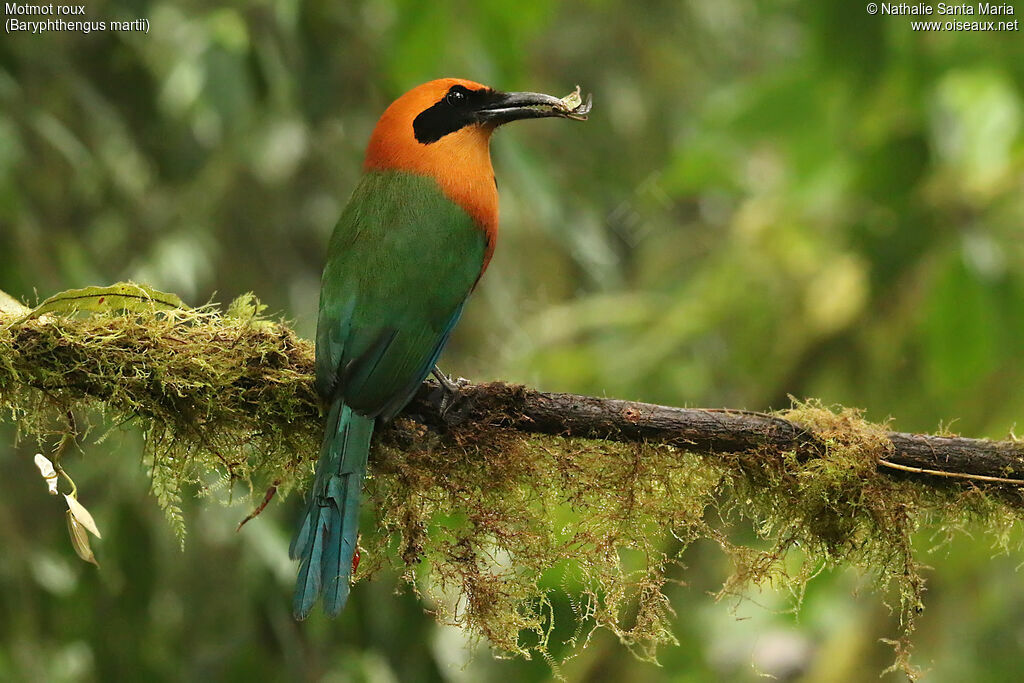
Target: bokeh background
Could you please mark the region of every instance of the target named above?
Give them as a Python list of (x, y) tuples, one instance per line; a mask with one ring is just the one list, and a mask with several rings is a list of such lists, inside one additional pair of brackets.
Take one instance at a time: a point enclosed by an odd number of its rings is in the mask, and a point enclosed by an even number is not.
[[(479, 380), (503, 378), (539, 387), (680, 405), (759, 409), (788, 406), (788, 394), (858, 407), (902, 430), (934, 431), (942, 424), (969, 436), (1005, 437), (1024, 414), (1024, 45), (1021, 32), (913, 32), (909, 17), (869, 16), (860, 2), (700, 0), (667, 2), (503, 0), (427, 4), (412, 0), (236, 2), (94, 1), (85, 5), (89, 20), (149, 18), (150, 33), (3, 35), (0, 39), (0, 288), (29, 302), (66, 288), (132, 279), (178, 293), (193, 305), (251, 291), (311, 337), (325, 241), (358, 176), (363, 147), (382, 108), (406, 89), (431, 78), (457, 74), (499, 87), (565, 93), (579, 82), (596, 100), (589, 123), (526, 122), (501, 131), (492, 146), (502, 201), (502, 233), (494, 262), (443, 359), (443, 368)], [(73, 556), (59, 504), (48, 496), (32, 464), (33, 443), (15, 444), (15, 427), (0, 427), (0, 679), (29, 681), (192, 680), (464, 681), (549, 679), (546, 662), (500, 661), (434, 621), (386, 575), (357, 586), (342, 618), (295, 624), (289, 614), (293, 569), (285, 553), (300, 502), (277, 503), (237, 535), (233, 530), (250, 503), (186, 502), (190, 535), (183, 553), (148, 492), (137, 432), (119, 428), (98, 446), (89, 438), (69, 465), (104, 533), (97, 570)], [(697, 544), (687, 552), (686, 585), (671, 588), (679, 646), (662, 651), (660, 668), (634, 659), (610, 635), (600, 634), (561, 670), (569, 680), (756, 681), (760, 672), (801, 681), (874, 681), (891, 661), (895, 619), (858, 576), (842, 571), (815, 579), (796, 618), (791, 597), (764, 590), (738, 606), (710, 599), (730, 569), (717, 549)], [(998, 554), (985, 535), (964, 536), (924, 556), (933, 569), (913, 656), (933, 681), (1018, 681), (1024, 663), (1024, 553)], [(933, 528), (918, 534), (923, 551), (936, 544)]]

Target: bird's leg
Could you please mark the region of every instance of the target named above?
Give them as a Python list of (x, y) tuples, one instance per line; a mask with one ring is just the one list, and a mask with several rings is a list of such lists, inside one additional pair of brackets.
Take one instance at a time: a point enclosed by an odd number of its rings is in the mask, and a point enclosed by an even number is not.
[(432, 373), (442, 387), (448, 392), (454, 394), (459, 393), (459, 386), (452, 378), (448, 376), (435, 365), (432, 370)]
[(435, 365), (432, 371), (433, 376), (437, 379), (443, 393), (439, 409), (442, 419), (454, 405), (461, 394), (461, 390), (458, 383), (444, 373)]

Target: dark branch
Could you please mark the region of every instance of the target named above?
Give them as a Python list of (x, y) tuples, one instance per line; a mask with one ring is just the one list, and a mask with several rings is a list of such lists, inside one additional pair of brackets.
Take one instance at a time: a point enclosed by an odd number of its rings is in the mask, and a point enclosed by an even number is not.
[[(425, 384), (405, 413), (436, 427), (476, 422), (527, 432), (630, 442), (641, 441), (665, 443), (708, 454), (757, 450), (794, 451), (806, 459), (823, 455), (825, 448), (817, 436), (800, 425), (777, 416), (754, 412), (724, 409), (684, 409), (644, 403), (559, 393), (546, 393), (500, 383), (463, 386), (457, 402), (442, 417), (440, 410), (442, 390), (434, 384)], [(892, 446), (879, 471), (895, 476), (922, 475), (926, 478), (947, 477), (969, 479), (980, 485), (1007, 485), (1006, 479), (1024, 481), (1024, 443), (892, 432), (887, 433)]]

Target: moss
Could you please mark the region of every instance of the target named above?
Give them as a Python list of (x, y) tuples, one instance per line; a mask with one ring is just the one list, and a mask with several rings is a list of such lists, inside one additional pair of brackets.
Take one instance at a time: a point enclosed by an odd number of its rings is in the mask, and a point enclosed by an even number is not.
[[(641, 658), (653, 660), (659, 648), (675, 642), (666, 585), (685, 576), (680, 563), (688, 546), (704, 538), (719, 544), (734, 566), (718, 597), (742, 596), (749, 588), (768, 584), (791, 591), (798, 606), (806, 584), (824, 569), (852, 565), (869, 576), (900, 617), (900, 630), (892, 636), (897, 666), (914, 675), (909, 663), (913, 626), (924, 605), (924, 569), (913, 549), (914, 532), (924, 524), (940, 529), (939, 541), (965, 527), (982, 528), (1005, 548), (1020, 517), (1020, 508), (995, 495), (957, 485), (939, 488), (877, 472), (876, 462), (890, 446), (883, 427), (865, 422), (856, 411), (805, 403), (779, 415), (802, 425), (822, 448), (816, 456), (767, 450), (700, 455), (667, 445), (531, 436), (483, 421), (436, 432), (405, 418), (380, 431), (374, 446), (363, 523), (361, 581), (383, 568), (396, 568), (443, 622), (462, 626), (507, 654), (548, 657), (552, 636), (583, 647), (595, 629), (608, 629)], [(211, 480), (247, 483), (258, 501), (272, 485), (284, 493), (307, 484), (319, 441), (320, 419), (311, 386), (312, 350), (285, 326), (262, 319), (259, 303), (250, 298), (234, 303), (226, 315), (212, 309), (163, 311), (101, 312), (85, 317), (46, 316), (13, 324), (0, 316), (0, 407), (18, 423), (22, 435), (50, 441), (68, 429), (67, 413), (96, 413), (109, 424), (136, 423), (146, 434), (145, 458), (153, 474), (153, 493), (179, 532), (185, 527), (177, 507), (183, 485)], [(555, 625), (555, 594), (566, 593), (576, 623)], [(741, 544), (736, 527), (752, 526), (758, 539)]]
[(68, 429), (65, 416), (70, 413), (99, 415), (109, 425), (137, 424), (145, 436), (144, 460), (152, 474), (152, 491), (180, 537), (184, 538), (184, 525), (178, 505), (183, 485), (207, 482), (212, 471), (260, 491), (275, 480), (286, 490), (309, 473), (308, 454), (318, 452), (317, 404), (308, 379), (312, 369), (312, 349), (285, 326), (267, 323), (249, 315), (227, 316), (208, 308), (139, 312), (123, 315), (113, 311), (80, 317), (49, 315), (12, 323), (0, 315), (0, 407), (17, 422), (20, 434), (47, 441)]
[[(567, 592), (577, 621), (571, 640), (585, 643), (595, 628), (609, 629), (640, 658), (653, 660), (659, 647), (672, 643), (672, 611), (664, 591), (672, 577), (686, 576), (679, 567), (685, 550), (696, 540), (711, 539), (729, 555), (734, 568), (717, 597), (741, 597), (753, 587), (770, 585), (793, 593), (797, 608), (807, 583), (824, 570), (851, 565), (870, 576), (883, 599), (891, 598), (901, 626), (891, 640), (897, 657), (894, 665), (912, 677), (918, 672), (909, 663), (912, 630), (924, 606), (925, 579), (912, 542), (919, 525), (936, 525), (947, 535), (982, 526), (1004, 547), (1020, 517), (1019, 507), (975, 489), (937, 488), (878, 473), (876, 462), (892, 448), (884, 427), (864, 421), (857, 411), (804, 403), (778, 415), (803, 426), (825, 448), (818, 458), (790, 452), (758, 451), (727, 454), (697, 454), (658, 444), (631, 444), (557, 437), (530, 437), (479, 425), (427, 436), (416, 423), (400, 422), (377, 444), (375, 472), (368, 485), (378, 524), (362, 537), (367, 553), (404, 570), (408, 583), (427, 595), (442, 621), (466, 627), (502, 650), (520, 655), (545, 654), (552, 631), (552, 593)], [(761, 543), (739, 544), (728, 531), (751, 524)], [(552, 568), (562, 568), (561, 580), (552, 580)]]

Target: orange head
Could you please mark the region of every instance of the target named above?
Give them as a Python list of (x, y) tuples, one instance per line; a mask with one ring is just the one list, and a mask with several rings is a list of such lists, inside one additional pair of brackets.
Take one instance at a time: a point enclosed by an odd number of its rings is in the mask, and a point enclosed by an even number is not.
[(444, 193), (466, 211), (487, 235), (488, 245), (486, 260), (490, 258), (496, 236), (498, 200), (489, 147), (490, 136), (499, 125), (518, 119), (548, 117), (585, 118), (590, 106), (569, 109), (559, 98), (536, 93), (503, 93), (469, 80), (446, 78), (428, 82), (414, 88), (395, 100), (382, 115), (370, 139), (364, 165), (365, 170), (396, 170), (414, 173), (435, 179)]

